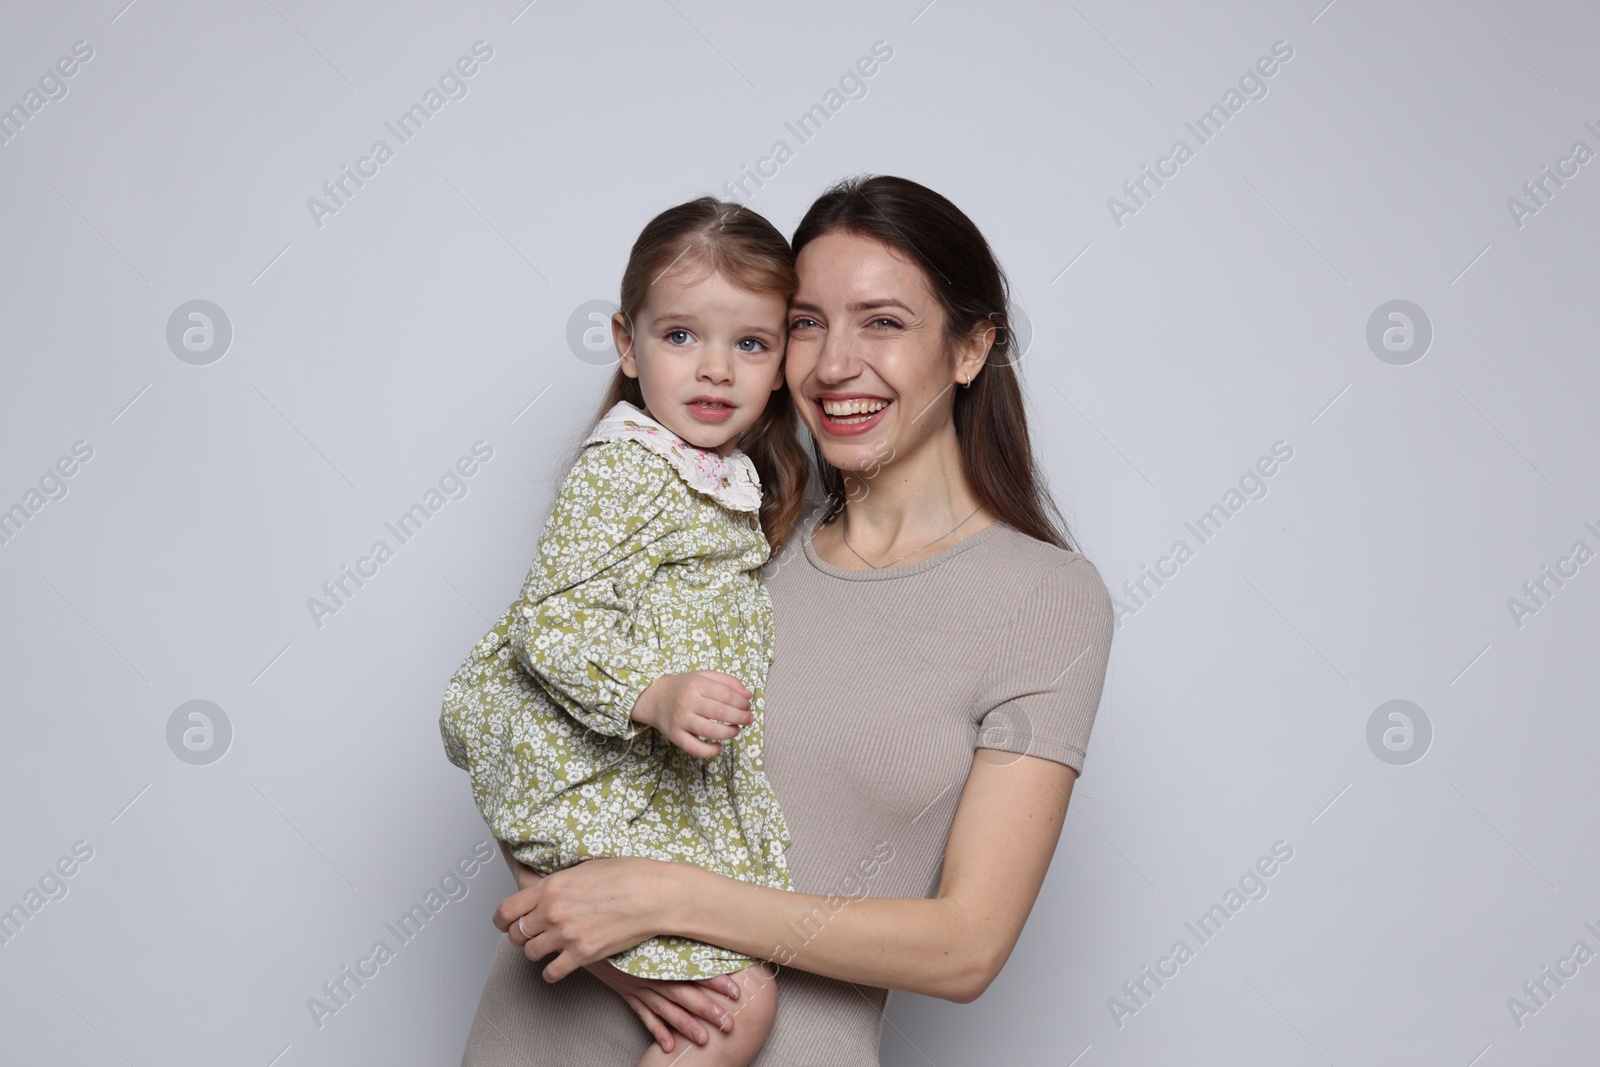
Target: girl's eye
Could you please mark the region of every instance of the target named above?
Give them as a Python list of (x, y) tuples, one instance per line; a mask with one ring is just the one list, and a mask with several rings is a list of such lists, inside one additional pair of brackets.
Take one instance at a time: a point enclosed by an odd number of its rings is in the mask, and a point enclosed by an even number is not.
[(738, 345), (741, 351), (748, 352), (757, 352), (765, 349), (766, 345), (758, 338), (750, 337), (741, 340)]
[(690, 336), (688, 330), (676, 329), (668, 332), (664, 338), (671, 344), (680, 345), (688, 343)]

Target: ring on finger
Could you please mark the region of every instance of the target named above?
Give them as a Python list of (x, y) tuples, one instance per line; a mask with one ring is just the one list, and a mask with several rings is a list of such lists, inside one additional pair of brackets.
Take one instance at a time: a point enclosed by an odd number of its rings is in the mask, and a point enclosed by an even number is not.
[(525, 939), (531, 940), (531, 935), (528, 935), (522, 924), (522, 919), (520, 916), (516, 924), (518, 930), (521, 932)]

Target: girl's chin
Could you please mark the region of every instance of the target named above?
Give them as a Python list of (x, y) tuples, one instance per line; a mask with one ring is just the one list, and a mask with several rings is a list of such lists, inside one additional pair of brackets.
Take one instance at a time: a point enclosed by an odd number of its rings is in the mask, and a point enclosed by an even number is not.
[(674, 425), (658, 418), (660, 422), (684, 441), (702, 450), (718, 452), (724, 454), (731, 452), (736, 445), (743, 428), (735, 429), (727, 424), (710, 426), (688, 419), (672, 420), (679, 425)]

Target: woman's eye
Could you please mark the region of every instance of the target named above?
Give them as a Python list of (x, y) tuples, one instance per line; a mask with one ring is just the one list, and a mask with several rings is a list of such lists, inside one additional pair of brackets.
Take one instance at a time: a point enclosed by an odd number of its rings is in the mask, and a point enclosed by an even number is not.
[(799, 316), (790, 322), (790, 329), (795, 330), (809, 328), (813, 327), (817, 325), (816, 321), (808, 316)]
[(870, 324), (875, 327), (894, 328), (900, 324), (892, 318), (886, 317), (880, 317), (872, 320)]
[(688, 330), (676, 329), (666, 333), (665, 338), (670, 344), (678, 345), (687, 344), (690, 337)]

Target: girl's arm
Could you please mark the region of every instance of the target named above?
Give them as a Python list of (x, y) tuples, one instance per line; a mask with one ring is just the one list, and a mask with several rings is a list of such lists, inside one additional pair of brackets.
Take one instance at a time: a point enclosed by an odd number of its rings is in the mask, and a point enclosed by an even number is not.
[(557, 873), (503, 902), (494, 921), (504, 931), (521, 915), (532, 940), (511, 933), (531, 961), (559, 952), (543, 973), (552, 982), (580, 967), (661, 933), (688, 937), (839, 980), (901, 990), (967, 1003), (981, 995), (1008, 960), (1039, 891), (1058, 842), (1076, 772), (1061, 762), (1006, 753), (1005, 762), (980, 755), (968, 777), (949, 835), (939, 890), (934, 898), (836, 898), (768, 889), (688, 865), (640, 859), (595, 859)]
[(631, 618), (658, 568), (681, 562), (683, 549), (670, 550), (670, 535), (679, 528), (670, 486), (678, 479), (665, 460), (628, 440), (587, 447), (562, 487), (520, 599), (508, 612), (504, 634), (521, 667), (538, 679), (544, 692), (582, 725), (601, 734), (628, 740), (648, 727), (696, 757), (713, 758), (722, 750), (713, 742), (729, 740), (754, 720), (748, 709), (751, 694), (741, 680), (720, 672), (668, 673), (652, 638), (634, 631)]
[(629, 619), (656, 568), (669, 560), (659, 546), (671, 529), (665, 514), (670, 498), (669, 485), (677, 476), (664, 460), (632, 442), (618, 441), (586, 447), (562, 486), (540, 541), (538, 556), (511, 613), (507, 636), (519, 664), (539, 681), (547, 694), (583, 726), (608, 736), (630, 739), (645, 728), (629, 718), (639, 694), (665, 672), (651, 644), (633, 639)]

